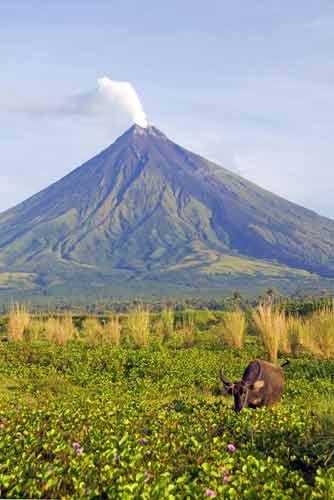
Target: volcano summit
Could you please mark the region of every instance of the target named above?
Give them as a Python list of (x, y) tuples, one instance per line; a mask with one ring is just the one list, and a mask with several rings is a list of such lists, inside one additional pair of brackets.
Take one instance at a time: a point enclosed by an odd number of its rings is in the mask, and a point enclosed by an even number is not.
[(269, 286), (290, 290), (302, 286), (316, 288), (332, 282), (334, 275), (334, 221), (287, 201), (220, 167), (174, 143), (155, 127), (134, 125), (106, 149), (62, 179), (22, 203), (0, 215), (0, 289), (6, 296), (14, 291), (30, 295), (39, 294), (89, 296), (189, 293), (194, 295), (224, 293), (232, 288), (260, 290)]

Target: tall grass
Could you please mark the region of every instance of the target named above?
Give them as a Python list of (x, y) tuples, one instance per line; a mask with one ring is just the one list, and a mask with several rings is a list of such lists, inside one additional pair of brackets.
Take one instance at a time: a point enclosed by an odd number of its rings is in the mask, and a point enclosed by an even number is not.
[(191, 312), (187, 312), (182, 316), (181, 323), (180, 333), (183, 347), (189, 348), (193, 346), (194, 345), (195, 337), (195, 317), (193, 313)]
[(60, 345), (65, 345), (69, 341), (74, 339), (76, 332), (75, 328), (73, 324), (72, 315), (70, 312), (66, 312), (63, 317), (50, 317), (45, 323), (44, 328), (45, 334), (45, 338), (50, 341), (54, 342)]
[(164, 339), (167, 340), (172, 337), (172, 336), (174, 332), (174, 312), (173, 310), (169, 308), (164, 308), (166, 309), (163, 309), (160, 316), (162, 327), (162, 334)]
[(45, 325), (44, 321), (40, 318), (36, 318), (32, 319), (27, 327), (24, 332), (24, 340), (27, 342), (32, 342), (41, 340), (45, 338)]
[[(119, 346), (123, 340), (123, 330), (130, 345), (137, 347), (146, 347), (153, 342), (157, 345), (167, 339), (170, 346), (191, 348), (200, 337), (196, 337), (197, 320), (193, 311), (187, 311), (177, 320), (175, 329), (175, 316), (173, 310), (165, 309), (158, 315), (151, 315), (147, 307), (143, 306), (138, 306), (129, 313), (122, 325), (118, 315), (111, 315), (103, 324), (95, 317), (89, 317), (84, 320), (82, 326), (82, 338), (92, 344), (108, 344)], [(269, 303), (260, 306), (252, 312), (253, 321), (259, 333), (260, 338), (270, 361), (276, 362), (278, 352), (297, 355), (306, 351), (319, 358), (334, 358), (334, 310), (328, 307), (314, 312), (306, 318), (287, 316)], [(71, 313), (66, 313), (61, 317), (55, 317), (49, 316), (46, 320), (41, 316), (32, 316), (25, 305), (15, 304), (10, 307), (8, 315), (7, 332), (9, 341), (31, 341), (44, 339), (63, 345), (69, 341), (78, 337)], [(211, 333), (211, 341), (215, 342), (221, 339), (229, 345), (236, 348), (243, 348), (246, 331), (246, 316), (241, 310), (232, 312), (224, 312), (221, 323), (213, 327), (208, 333)], [(154, 323), (151, 329), (151, 318)]]
[(231, 312), (225, 312), (223, 317), (222, 326), (223, 329), (221, 334), (223, 339), (229, 346), (237, 348), (242, 348), (244, 344), (245, 333), (246, 329), (246, 319), (244, 313), (241, 311), (235, 311)]
[(118, 315), (113, 315), (115, 316), (110, 316), (104, 326), (103, 338), (104, 342), (109, 343), (115, 346), (119, 346), (121, 342), (121, 327), (120, 320)]
[(279, 351), (282, 353), (287, 354), (291, 353), (291, 346), (292, 336), (294, 331), (295, 325), (294, 318), (285, 315), (284, 311), (280, 312), (276, 311), (275, 310), (276, 320), (279, 324), (279, 330), (280, 328), (279, 337)]
[(290, 315), (286, 320), (287, 334), (287, 338), (285, 342), (285, 349), (281, 347), (282, 352), (287, 353), (292, 353), (293, 355), (297, 355), (299, 351), (302, 346), (302, 336), (304, 325), (304, 321), (300, 318)]
[(23, 340), (25, 331), (29, 324), (31, 319), (29, 311), (25, 305), (16, 304), (12, 304), (10, 307), (8, 317), (8, 328), (7, 326), (8, 338), (9, 340), (14, 342)]
[(136, 347), (148, 347), (150, 338), (150, 313), (148, 308), (139, 304), (136, 308), (129, 312), (126, 322), (126, 327), (130, 341)]
[(104, 329), (102, 325), (98, 319), (94, 317), (88, 317), (83, 321), (82, 326), (82, 334), (85, 341), (90, 344), (95, 345), (102, 344), (104, 340)]
[(261, 304), (253, 313), (253, 320), (260, 334), (264, 347), (271, 362), (276, 362), (277, 360), (278, 350), (280, 345), (287, 345), (286, 335), (287, 337), (287, 328), (286, 319), (284, 313), (277, 310), (274, 310), (271, 304)]
[(322, 310), (316, 311), (309, 317), (303, 323), (300, 334), (300, 341), (304, 348), (316, 356), (327, 358), (334, 356), (334, 312), (332, 308), (323, 308)]
[(334, 357), (334, 312), (332, 308), (326, 308), (313, 312), (310, 316), (305, 319), (291, 316), (287, 317), (281, 312), (273, 309), (271, 305), (260, 305), (253, 315), (254, 321), (257, 327), (270, 360), (274, 362), (277, 360), (278, 349), (284, 353), (292, 353), (296, 355), (300, 349), (307, 351), (316, 356), (326, 358)]

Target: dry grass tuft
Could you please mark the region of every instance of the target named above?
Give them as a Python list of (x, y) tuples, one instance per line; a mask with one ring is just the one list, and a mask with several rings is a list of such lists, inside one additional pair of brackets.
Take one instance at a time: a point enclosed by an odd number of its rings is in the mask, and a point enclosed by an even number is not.
[(161, 325), (162, 335), (165, 341), (166, 340), (167, 340), (173, 336), (174, 330), (174, 312), (171, 308), (166, 308), (162, 310), (160, 317), (161, 321)]
[(42, 320), (41, 318), (36, 318), (32, 319), (27, 327), (24, 332), (24, 340), (28, 342), (32, 342), (41, 340), (45, 338), (45, 324)]
[(103, 339), (105, 343), (109, 343), (115, 346), (119, 346), (121, 342), (121, 329), (120, 320), (118, 315), (114, 315), (109, 317), (103, 329), (104, 330), (103, 335)]
[(189, 348), (193, 346), (194, 345), (195, 337), (195, 319), (194, 314), (188, 312), (188, 313), (184, 314), (182, 318), (181, 323), (180, 334), (182, 339), (182, 343), (183, 347)]
[(90, 344), (95, 345), (102, 344), (103, 342), (104, 333), (103, 330), (104, 330), (102, 325), (98, 319), (94, 317), (88, 317), (83, 321), (82, 326), (82, 331), (84, 339)]
[(300, 350), (302, 346), (302, 335), (304, 323), (299, 317), (289, 316), (286, 320), (287, 330), (288, 334), (287, 343), (287, 348), (281, 350), (285, 353), (291, 353), (297, 355)]
[(65, 345), (69, 341), (74, 339), (76, 335), (76, 331), (73, 322), (71, 313), (66, 312), (63, 317), (50, 318), (46, 321), (44, 326), (45, 334), (45, 338), (50, 341), (54, 342), (60, 345)]
[(24, 340), (25, 331), (29, 324), (31, 319), (29, 311), (25, 305), (16, 304), (12, 304), (10, 307), (8, 317), (8, 328), (7, 328), (9, 340), (15, 342)]
[(300, 341), (304, 348), (316, 356), (326, 358), (331, 358), (334, 354), (334, 312), (332, 308), (325, 308), (315, 312), (308, 318), (304, 321), (301, 330)]
[(293, 317), (287, 316), (282, 312), (275, 311), (276, 319), (278, 325), (276, 325), (280, 328), (279, 339), (279, 351), (282, 353), (287, 354), (291, 353), (291, 344), (293, 332), (295, 332), (295, 322)]
[(126, 323), (127, 332), (131, 341), (135, 347), (148, 347), (150, 338), (150, 313), (148, 308), (139, 304), (134, 310), (129, 312)]
[(225, 312), (223, 318), (222, 326), (223, 328), (221, 335), (225, 343), (232, 347), (238, 348), (242, 348), (244, 343), (245, 334), (246, 328), (246, 319), (244, 313), (241, 311), (235, 311), (231, 312)]
[(288, 333), (286, 319), (284, 313), (273, 309), (271, 304), (261, 304), (253, 313), (253, 318), (256, 326), (259, 332), (265, 349), (271, 362), (276, 362), (278, 353), (279, 345), (287, 347), (287, 339)]

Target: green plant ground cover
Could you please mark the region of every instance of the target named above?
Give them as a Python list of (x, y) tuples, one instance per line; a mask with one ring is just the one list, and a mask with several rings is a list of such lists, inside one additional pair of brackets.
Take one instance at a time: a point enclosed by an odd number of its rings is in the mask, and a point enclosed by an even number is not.
[(255, 343), (248, 344), (242, 351), (205, 344), (189, 349), (173, 349), (156, 345), (148, 349), (112, 348), (108, 346), (95, 347), (73, 342), (64, 348), (48, 343), (0, 345), (0, 497), (5, 498), (198, 499), (210, 497), (232, 499), (334, 499), (334, 362), (308, 359), (292, 359), (286, 370), (286, 387), (282, 403), (274, 409), (243, 410), (239, 415), (232, 411), (231, 400), (222, 395), (218, 375), (222, 365), (231, 379), (238, 379), (250, 358), (264, 355)]

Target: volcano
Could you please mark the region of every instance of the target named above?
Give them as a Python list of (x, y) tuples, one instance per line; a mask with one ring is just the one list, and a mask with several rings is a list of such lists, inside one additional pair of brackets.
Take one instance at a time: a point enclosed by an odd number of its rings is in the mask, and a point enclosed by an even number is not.
[(152, 125), (144, 129), (135, 124), (105, 150), (57, 182), (22, 203), (0, 215), (0, 289), (5, 294), (16, 292), (36, 294), (67, 295), (99, 295), (167, 294), (187, 291), (194, 294), (210, 290), (216, 294), (232, 288), (276, 286), (291, 289), (302, 284), (309, 287), (320, 285), (322, 279), (329, 283), (334, 276), (334, 222), (269, 192), (233, 173), (179, 146)]

